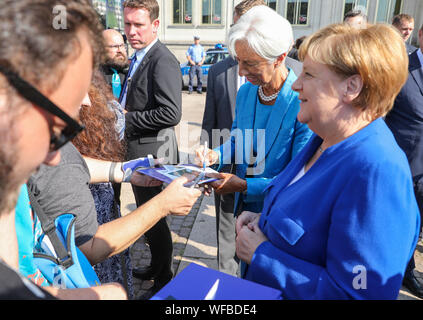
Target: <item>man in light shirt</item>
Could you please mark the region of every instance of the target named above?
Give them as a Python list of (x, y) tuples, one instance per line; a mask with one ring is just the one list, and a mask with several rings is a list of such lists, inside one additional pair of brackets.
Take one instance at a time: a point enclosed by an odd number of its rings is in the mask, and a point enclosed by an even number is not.
[(194, 36), (194, 44), (190, 46), (186, 54), (188, 61), (190, 65), (189, 78), (189, 94), (191, 94), (193, 90), (193, 81), (196, 76), (197, 78), (197, 92), (202, 95), (202, 66), (205, 60), (206, 55), (204, 48), (200, 44), (200, 36)]

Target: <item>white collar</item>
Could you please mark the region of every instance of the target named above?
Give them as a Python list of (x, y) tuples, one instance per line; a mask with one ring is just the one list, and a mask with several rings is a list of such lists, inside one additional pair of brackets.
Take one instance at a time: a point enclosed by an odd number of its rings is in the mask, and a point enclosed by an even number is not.
[(137, 56), (137, 61), (143, 60), (142, 59), (148, 52), (152, 47), (158, 40), (158, 37), (156, 37), (148, 46), (141, 49), (135, 52), (137, 53), (135, 53)]

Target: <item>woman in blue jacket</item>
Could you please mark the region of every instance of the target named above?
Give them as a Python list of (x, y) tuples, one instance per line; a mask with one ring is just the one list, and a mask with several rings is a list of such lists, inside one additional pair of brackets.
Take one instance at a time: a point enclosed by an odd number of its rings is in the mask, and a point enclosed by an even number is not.
[(267, 187), (262, 213), (244, 212), (237, 220), (237, 255), (249, 265), (244, 277), (250, 280), (280, 289), (286, 299), (397, 299), (405, 269), (417, 243), (420, 221), (407, 159), (382, 119), (392, 107), (395, 98), (407, 78), (407, 55), (403, 41), (396, 31), (387, 25), (375, 25), (359, 30), (343, 25), (331, 25), (317, 32), (305, 40), (298, 53), (303, 63), (303, 71), (293, 86), (301, 101), (298, 120), (306, 124), (315, 133), (305, 147)]
[[(285, 66), (285, 59), (293, 42), (292, 28), (289, 22), (267, 6), (256, 6), (243, 15), (230, 30), (228, 38), (228, 47), (231, 54), (237, 59), (239, 67), (239, 75), (245, 77), (247, 81), (239, 90), (236, 99), (235, 117), (231, 131), (231, 138), (222, 145), (214, 150), (206, 150), (207, 165), (217, 163), (221, 166), (227, 164), (236, 164), (236, 176), (225, 172), (219, 175), (220, 180), (212, 185), (219, 194), (235, 192), (235, 213), (245, 210), (260, 212), (263, 205), (264, 189), (272, 180), (306, 144), (312, 133), (305, 124), (300, 123), (297, 119), (299, 108), (298, 94), (291, 89), (292, 85), (296, 79), (294, 72)], [(202, 162), (204, 149), (200, 147), (196, 152), (199, 162)], [(281, 32), (275, 33), (275, 28)]]

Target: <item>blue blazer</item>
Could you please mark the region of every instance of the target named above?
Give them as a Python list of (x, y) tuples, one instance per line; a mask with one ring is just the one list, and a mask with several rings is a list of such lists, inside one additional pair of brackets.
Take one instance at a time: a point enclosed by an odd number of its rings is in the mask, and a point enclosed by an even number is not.
[(413, 191), (412, 180), (406, 157), (382, 119), (378, 119), (349, 138), (327, 149), (304, 176), (289, 186), (288, 185), (316, 151), (322, 140), (315, 134), (307, 145), (269, 185), (259, 223), (260, 228), (269, 239), (256, 249), (246, 274), (247, 279), (281, 290), (286, 299), (396, 299), (400, 289), (404, 272), (417, 243), (419, 233), (420, 217)]
[[(215, 150), (219, 155), (220, 168), (225, 164), (236, 163), (236, 175), (247, 181), (247, 192), (242, 194), (235, 193), (235, 214), (241, 201), (248, 204), (248, 210), (255, 212), (261, 212), (264, 196), (263, 191), (273, 178), (280, 173), (291, 159), (300, 151), (310, 138), (312, 133), (306, 125), (301, 123), (296, 119), (299, 111), (299, 105), (298, 94), (291, 89), (292, 84), (297, 78), (291, 69), (272, 109), (265, 132), (265, 141), (258, 141), (258, 152), (257, 157), (253, 158), (255, 169), (248, 168), (252, 154), (253, 132), (255, 117), (259, 117), (256, 110), (258, 87), (248, 82), (239, 89), (236, 100), (235, 117), (231, 131), (231, 138)], [(254, 176), (245, 178), (247, 174)]]

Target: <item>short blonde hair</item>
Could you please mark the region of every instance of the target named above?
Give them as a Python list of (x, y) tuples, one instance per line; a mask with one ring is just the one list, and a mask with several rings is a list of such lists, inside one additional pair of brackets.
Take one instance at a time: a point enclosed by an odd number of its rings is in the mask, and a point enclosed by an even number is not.
[(299, 51), (299, 57), (302, 62), (307, 55), (312, 60), (326, 65), (334, 72), (342, 77), (346, 78), (359, 74), (363, 82), (363, 88), (358, 97), (353, 101), (353, 105), (369, 113), (373, 119), (384, 116), (391, 110), (395, 99), (408, 77), (408, 58), (404, 42), (398, 32), (392, 26), (385, 24), (370, 25), (365, 29), (356, 29), (344, 24), (333, 24), (318, 31), (304, 40)]

